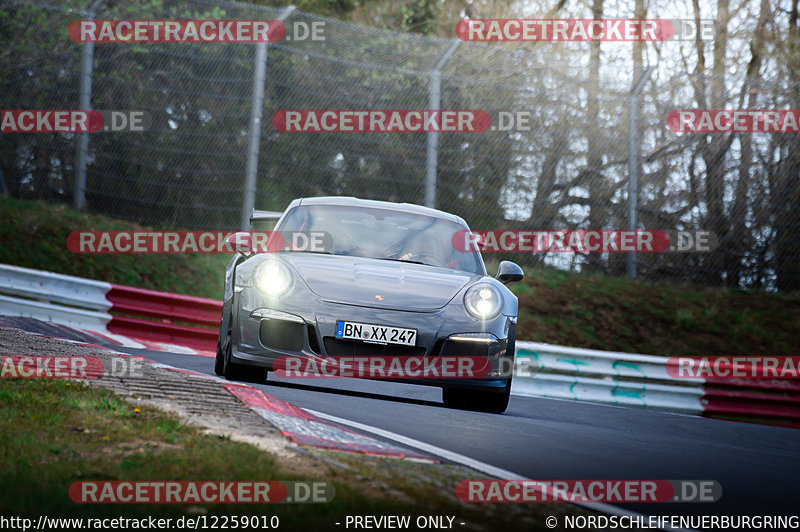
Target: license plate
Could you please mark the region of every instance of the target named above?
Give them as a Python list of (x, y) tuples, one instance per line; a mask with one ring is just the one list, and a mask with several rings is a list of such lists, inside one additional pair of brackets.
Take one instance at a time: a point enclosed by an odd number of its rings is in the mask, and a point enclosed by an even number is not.
[(417, 330), (413, 329), (409, 329), (344, 321), (337, 321), (336, 338), (388, 344), (393, 344), (411, 346), (415, 346)]

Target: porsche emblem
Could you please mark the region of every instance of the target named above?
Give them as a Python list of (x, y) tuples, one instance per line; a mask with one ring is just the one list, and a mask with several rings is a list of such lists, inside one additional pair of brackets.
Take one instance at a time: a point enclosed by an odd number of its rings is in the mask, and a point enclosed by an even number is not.
[(375, 299), (378, 301), (382, 301), (384, 300), (384, 296), (380, 295), (375, 295)]

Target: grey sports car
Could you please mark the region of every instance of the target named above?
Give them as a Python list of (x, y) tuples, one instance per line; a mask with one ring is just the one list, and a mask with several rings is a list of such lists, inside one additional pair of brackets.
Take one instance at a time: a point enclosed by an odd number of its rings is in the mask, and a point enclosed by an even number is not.
[[(236, 253), (226, 270), (224, 302), (214, 371), (230, 379), (263, 380), (287, 356), (322, 362), (340, 357), (367, 356), (428, 359), (462, 357), (485, 359), (488, 370), (475, 378), (393, 378), (389, 380), (442, 387), (446, 406), (500, 413), (507, 409), (511, 386), (518, 301), (505, 284), (523, 279), (523, 271), (513, 262), (501, 261), (496, 278), (489, 277), (480, 253), (454, 247), (453, 236), (470, 230), (464, 220), (454, 215), (421, 206), (339, 197), (295, 199), (282, 214), (274, 213), (278, 234), (325, 234), (327, 244), (321, 249), (288, 245), (272, 253)], [(255, 229), (261, 219), (271, 214), (255, 211), (250, 221)]]

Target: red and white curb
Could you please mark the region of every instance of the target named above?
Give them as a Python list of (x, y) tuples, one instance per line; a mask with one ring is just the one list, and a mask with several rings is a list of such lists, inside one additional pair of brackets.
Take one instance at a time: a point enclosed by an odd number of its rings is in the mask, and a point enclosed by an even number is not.
[(127, 347), (214, 356), (222, 307), (221, 301), (142, 289), (45, 271), (0, 264), (0, 315), (33, 318), (46, 322), (63, 325), (104, 336)]
[(0, 326), (10, 327), (28, 332), (56, 338), (66, 339), (108, 347), (122, 347), (180, 354), (213, 358), (215, 355), (215, 351), (201, 350), (181, 345), (149, 341), (141, 338), (130, 338), (126, 336), (114, 334), (108, 332), (71, 326), (30, 317), (24, 317), (3, 315), (5, 310), (0, 306)]
[(345, 451), (386, 457), (411, 459), (421, 461), (437, 461), (428, 456), (411, 450), (402, 448), (376, 439), (322, 418), (303, 409), (264, 393), (252, 387), (228, 383), (223, 385), (226, 389), (280, 430), (282, 434), (298, 444), (339, 451)]
[(64, 326), (55, 327), (29, 318), (25, 319), (0, 317), (0, 327), (12, 328), (31, 334), (60, 339), (98, 349), (108, 350), (119, 356), (138, 359), (154, 367), (180, 373), (192, 378), (207, 380), (211, 386), (220, 386), (279, 430), (281, 434), (298, 445), (309, 446), (328, 450), (419, 461), (438, 462), (435, 458), (361, 433), (337, 423), (331, 422), (287, 402), (265, 393), (255, 387), (240, 383), (235, 383), (218, 377), (157, 362), (147, 358), (117, 351), (114, 345), (93, 343), (94, 338), (89, 333)]

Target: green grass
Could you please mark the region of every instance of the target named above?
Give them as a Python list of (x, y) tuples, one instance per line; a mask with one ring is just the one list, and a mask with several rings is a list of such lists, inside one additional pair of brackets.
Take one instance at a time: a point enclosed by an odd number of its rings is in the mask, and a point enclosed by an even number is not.
[[(232, 441), (230, 437), (205, 434), (171, 414), (144, 406), (136, 406), (103, 389), (79, 383), (57, 380), (1, 379), (0, 390), (0, 515), (37, 519), (39, 515), (61, 518), (141, 518), (149, 516), (174, 519), (189, 514), (246, 516), (255, 515), (278, 516), (282, 530), (342, 530), (334, 524), (349, 515), (453, 515), (480, 530), (510, 529), (519, 517), (537, 523), (530, 530), (547, 530), (541, 522), (549, 514), (582, 513), (579, 509), (562, 504), (520, 505), (511, 512), (506, 504), (465, 505), (454, 499), (455, 487), (462, 478), (483, 478), (462, 470), (454, 478), (452, 467), (342, 454), (330, 454), (338, 463), (347, 465), (342, 469), (330, 469), (308, 457), (291, 459), (289, 466), (296, 474), (286, 474), (277, 458), (249, 444)], [(336, 496), (327, 504), (78, 504), (69, 499), (68, 490), (72, 482), (88, 480), (121, 481), (180, 480), (325, 481), (333, 483)]]
[[(776, 294), (723, 289), (708, 289), (672, 284), (648, 284), (596, 274), (585, 274), (548, 269), (527, 270), (525, 280), (510, 287), (520, 298), (519, 338), (562, 345), (655, 354), (757, 354), (796, 355), (796, 332), (800, 330), (800, 294)], [(72, 230), (107, 230), (142, 229), (132, 223), (76, 212), (65, 206), (0, 197), (0, 227), (4, 240), (0, 250), (0, 262), (42, 269), (140, 287), (214, 298), (221, 298), (224, 269), (230, 257), (226, 255), (80, 255), (67, 251), (66, 237)]]
[(107, 217), (77, 212), (65, 205), (15, 199), (0, 196), (0, 231), (3, 236), (3, 243), (0, 247), (0, 263), (29, 267), (138, 287), (220, 299), (222, 294), (225, 267), (231, 255), (219, 254), (178, 255), (174, 254), (75, 254), (67, 249), (66, 239), (70, 232), (82, 230), (138, 230), (151, 229), (128, 222), (115, 220)]
[(665, 355), (712, 354), (757, 354), (796, 355), (796, 334), (800, 329), (800, 294), (781, 294), (722, 289), (709, 289), (683, 285), (638, 282), (601, 275), (536, 269), (526, 272), (526, 280), (511, 287), (519, 297), (520, 311), (518, 328), (523, 339), (571, 346)]
[[(248, 444), (234, 442), (227, 438), (202, 434), (195, 428), (183, 425), (177, 417), (146, 407), (136, 407), (107, 391), (79, 384), (52, 380), (0, 381), (0, 474), (0, 515), (94, 516), (139, 515), (180, 516), (186, 512), (187, 505), (77, 505), (69, 499), (67, 490), (71, 483), (80, 480), (305, 480), (282, 474), (276, 462), (267, 454)], [(270, 512), (280, 516), (282, 524), (301, 523), (312, 528), (329, 525), (332, 513), (362, 512), (374, 507), (383, 512), (410, 511), (407, 505), (373, 501), (356, 493), (345, 484), (335, 484), (336, 496), (329, 505), (290, 505), (258, 506), (256, 513)], [(209, 505), (210, 513), (252, 513), (254, 508), (243, 505)]]

